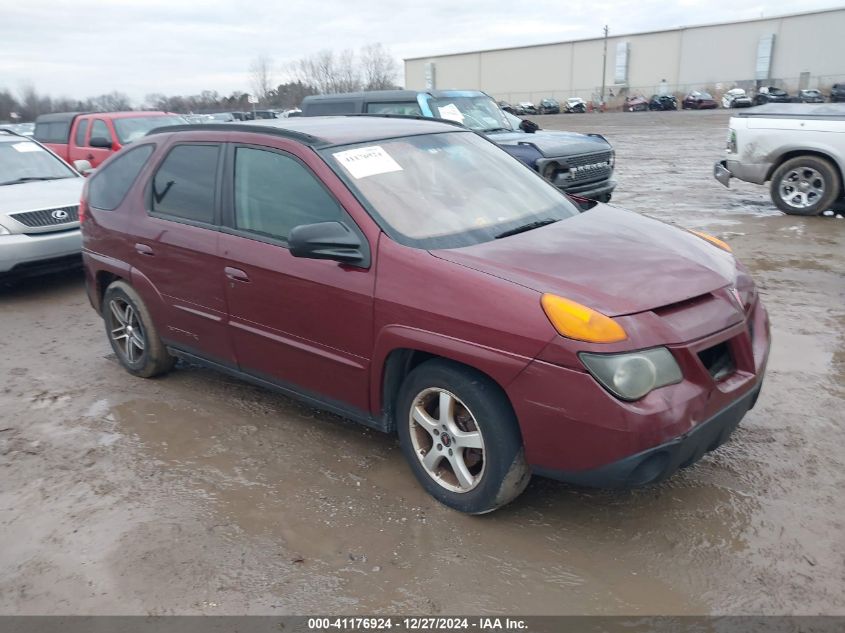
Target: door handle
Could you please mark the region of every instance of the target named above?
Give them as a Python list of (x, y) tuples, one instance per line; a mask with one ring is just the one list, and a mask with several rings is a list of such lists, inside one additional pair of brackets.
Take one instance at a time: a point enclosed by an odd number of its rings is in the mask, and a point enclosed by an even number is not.
[(239, 269), (227, 266), (224, 269), (225, 274), (229, 279), (234, 281), (249, 282), (250, 280), (247, 274), (243, 271)]
[(154, 252), (152, 248), (145, 244), (139, 243), (135, 243), (135, 249), (139, 254), (149, 256), (154, 256)]

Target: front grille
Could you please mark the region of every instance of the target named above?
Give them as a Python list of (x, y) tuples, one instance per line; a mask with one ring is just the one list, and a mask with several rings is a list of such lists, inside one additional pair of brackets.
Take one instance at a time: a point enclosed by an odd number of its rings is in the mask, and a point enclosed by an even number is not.
[(603, 180), (608, 178), (612, 175), (611, 158), (611, 152), (609, 151), (594, 153), (564, 158), (561, 162), (570, 167), (567, 173), (568, 179), (568, 184), (596, 180)]
[(9, 214), (13, 219), (28, 227), (37, 228), (68, 224), (78, 221), (78, 205), (72, 206), (40, 210), (14, 214)]
[(733, 373), (736, 369), (730, 348), (727, 342), (723, 342), (699, 352), (698, 356), (714, 380), (718, 381)]

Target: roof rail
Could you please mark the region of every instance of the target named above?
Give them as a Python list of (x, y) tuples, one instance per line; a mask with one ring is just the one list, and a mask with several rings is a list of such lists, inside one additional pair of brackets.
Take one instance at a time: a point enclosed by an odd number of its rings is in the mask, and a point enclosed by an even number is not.
[(28, 140), (32, 138), (25, 135), (15, 131), (0, 124), (0, 132), (6, 133), (10, 135), (17, 136)]
[(453, 120), (436, 117), (429, 117), (422, 115), (410, 115), (391, 113), (349, 113), (342, 116), (351, 117), (364, 117), (387, 118), (407, 119), (416, 120), (429, 121), (448, 124), (466, 129), (468, 127), (461, 123)]
[(198, 131), (214, 131), (231, 132), (236, 131), (275, 135), (293, 139), (312, 146), (326, 145), (325, 141), (309, 134), (271, 125), (263, 125), (245, 124), (234, 122), (224, 123), (193, 124), (158, 127), (147, 132), (147, 136), (163, 133), (168, 133)]

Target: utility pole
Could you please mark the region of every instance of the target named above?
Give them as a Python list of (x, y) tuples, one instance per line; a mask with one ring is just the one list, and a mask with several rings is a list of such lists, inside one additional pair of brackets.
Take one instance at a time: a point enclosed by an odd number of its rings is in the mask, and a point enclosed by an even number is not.
[(605, 25), (603, 30), (604, 34), (604, 50), (603, 54), (602, 77), (602, 83), (600, 97), (600, 108), (602, 108), (604, 104), (605, 98), (606, 72), (607, 46), (608, 34), (609, 30), (607, 25)]

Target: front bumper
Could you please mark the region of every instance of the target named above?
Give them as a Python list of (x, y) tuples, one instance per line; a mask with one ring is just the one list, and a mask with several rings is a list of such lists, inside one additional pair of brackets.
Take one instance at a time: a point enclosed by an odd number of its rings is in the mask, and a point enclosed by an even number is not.
[(79, 255), (81, 260), (81, 231), (77, 228), (71, 230), (32, 234), (16, 234), (0, 236), (0, 275), (7, 276), (14, 276), (34, 273), (30, 272), (44, 267), (51, 268), (50, 263), (59, 263)]
[(612, 489), (637, 487), (655, 483), (667, 478), (679, 469), (693, 465), (706, 453), (714, 450), (726, 442), (744, 416), (756, 403), (762, 384), (762, 378), (752, 390), (685, 434), (660, 445), (600, 467), (583, 471), (568, 472), (534, 468), (535, 474), (582, 486)]
[(557, 188), (566, 193), (601, 202), (609, 202), (617, 183), (612, 179), (570, 186), (557, 186)]
[[(523, 370), (506, 389), (519, 421), (527, 460), (537, 474), (579, 484), (608, 487), (641, 485), (667, 477), (678, 468), (687, 466), (726, 440), (744, 414), (752, 407), (760, 390), (768, 359), (770, 340), (768, 314), (758, 299), (746, 307), (745, 319), (722, 327), (712, 334), (697, 333), (690, 342), (667, 344), (683, 373), (682, 382), (655, 389), (638, 401), (626, 402), (615, 398), (588, 373), (568, 360), (572, 346), (553, 343)], [(714, 350), (729, 350), (733, 366), (731, 373), (714, 377), (712, 361), (706, 360)], [(654, 319), (686, 324), (701, 317), (705, 303)], [(714, 324), (709, 316), (705, 322)]]

